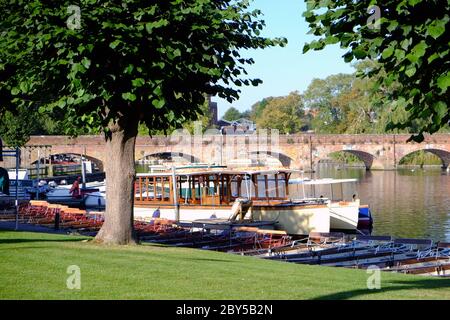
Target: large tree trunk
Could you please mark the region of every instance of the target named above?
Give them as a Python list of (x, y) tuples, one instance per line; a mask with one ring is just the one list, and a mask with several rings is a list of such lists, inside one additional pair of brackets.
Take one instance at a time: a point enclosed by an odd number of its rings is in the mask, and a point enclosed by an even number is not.
[(106, 183), (106, 201), (105, 220), (103, 225), (96, 237), (97, 241), (107, 244), (123, 245), (128, 244), (132, 244), (136, 242), (133, 226), (134, 216), (133, 212), (134, 200), (135, 162), (135, 146), (138, 124), (137, 120), (128, 120), (123, 120), (109, 125), (110, 133), (106, 138), (106, 159), (105, 163)]

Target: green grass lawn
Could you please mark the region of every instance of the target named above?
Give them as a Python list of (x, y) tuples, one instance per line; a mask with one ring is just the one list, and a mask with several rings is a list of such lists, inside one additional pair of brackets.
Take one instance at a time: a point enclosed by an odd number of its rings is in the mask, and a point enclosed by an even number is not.
[[(416, 276), (382, 273), (381, 290), (368, 290), (366, 286), (369, 275), (363, 270), (354, 270), (300, 265), (271, 261), (266, 261), (256, 258), (199, 250), (149, 245), (121, 247), (106, 247), (83, 241), (87, 239), (82, 237), (23, 232), (0, 231), (0, 299), (253, 299), (450, 299), (450, 280)], [(67, 290), (66, 281), (69, 276), (66, 269), (71, 265), (78, 265), (81, 271), (81, 290)]]

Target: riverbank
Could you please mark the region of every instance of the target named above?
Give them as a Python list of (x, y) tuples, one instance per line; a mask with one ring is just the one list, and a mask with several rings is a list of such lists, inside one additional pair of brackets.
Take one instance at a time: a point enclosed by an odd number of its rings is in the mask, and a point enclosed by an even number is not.
[[(450, 281), (446, 279), (437, 279), (426, 277), (381, 273), (381, 290), (367, 290), (367, 280), (370, 275), (365, 271), (290, 264), (209, 251), (153, 245), (118, 247), (106, 247), (87, 242), (90, 238), (83, 237), (24, 232), (0, 231), (0, 260), (2, 264), (0, 275), (0, 299), (254, 299), (434, 299), (450, 299)], [(66, 285), (68, 267), (73, 265), (79, 266), (81, 274), (81, 290), (69, 290)]]

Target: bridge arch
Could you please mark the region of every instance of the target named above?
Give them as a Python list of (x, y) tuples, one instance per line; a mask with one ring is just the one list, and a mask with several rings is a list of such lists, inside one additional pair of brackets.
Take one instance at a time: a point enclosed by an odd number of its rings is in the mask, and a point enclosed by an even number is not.
[(281, 163), (283, 167), (285, 167), (289, 168), (294, 160), (292, 158), (282, 153), (269, 151), (253, 151), (255, 152), (250, 152), (250, 156), (251, 158), (255, 156), (258, 159), (260, 155), (267, 156), (272, 157), (270, 158), (276, 159)]
[(450, 161), (450, 152), (445, 150), (439, 149), (420, 149), (415, 151), (407, 153), (400, 157), (398, 164), (400, 164), (406, 157), (418, 152), (422, 151), (428, 153), (430, 153), (436, 156), (441, 160), (442, 164), (442, 168), (446, 169), (447, 168), (449, 167)]
[(375, 157), (375, 156), (367, 152), (358, 150), (341, 150), (333, 152), (332, 152), (327, 155), (328, 158), (331, 154), (338, 153), (346, 153), (351, 154), (355, 156), (364, 163), (366, 170), (370, 170), (373, 164)]
[[(45, 157), (42, 157), (30, 163), (30, 165), (35, 166), (39, 160), (41, 164), (56, 164), (59, 158), (60, 159), (70, 159), (70, 158), (79, 162), (80, 161), (81, 155), (77, 153), (74, 153), (66, 152), (64, 153), (59, 153), (51, 154)], [(90, 161), (94, 164), (94, 168), (92, 169), (96, 169), (102, 172), (104, 171), (104, 166), (103, 161), (99, 159), (92, 156), (86, 155), (81, 156), (89, 161)]]
[(173, 161), (175, 157), (176, 158), (182, 158), (191, 163), (197, 163), (201, 162), (200, 159), (192, 155), (184, 153), (174, 152), (157, 152), (155, 153), (145, 154), (138, 159), (136, 160), (138, 161), (145, 160), (149, 160), (149, 158), (158, 158), (164, 160)]

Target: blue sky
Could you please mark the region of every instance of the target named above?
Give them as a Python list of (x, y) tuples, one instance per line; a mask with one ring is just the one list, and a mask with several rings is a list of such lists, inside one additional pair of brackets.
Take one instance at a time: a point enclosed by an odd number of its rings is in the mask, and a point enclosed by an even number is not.
[(212, 100), (218, 103), (219, 117), (232, 105), (241, 111), (247, 110), (256, 102), (265, 97), (286, 95), (297, 90), (303, 93), (313, 78), (323, 78), (329, 75), (339, 73), (352, 73), (353, 69), (350, 64), (346, 64), (341, 57), (345, 53), (338, 46), (328, 47), (321, 51), (311, 51), (304, 55), (302, 49), (305, 42), (311, 41), (315, 37), (307, 35), (308, 25), (302, 16), (306, 8), (305, 0), (253, 0), (253, 7), (260, 9), (265, 14), (262, 18), (267, 23), (263, 35), (271, 37), (287, 37), (289, 44), (284, 48), (271, 48), (263, 50), (254, 50), (243, 53), (243, 55), (253, 57), (256, 64), (246, 67), (250, 78), (258, 78), (265, 82), (257, 87), (241, 87), (240, 99), (231, 104), (215, 96)]

